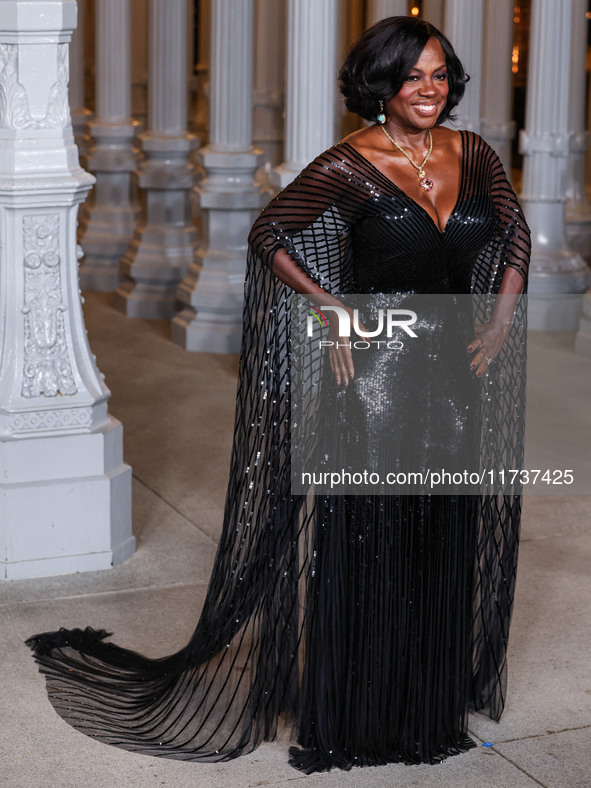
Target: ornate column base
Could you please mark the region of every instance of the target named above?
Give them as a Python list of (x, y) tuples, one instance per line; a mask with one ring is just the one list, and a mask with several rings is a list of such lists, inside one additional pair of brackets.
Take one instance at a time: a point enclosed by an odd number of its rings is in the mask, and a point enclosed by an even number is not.
[(268, 179), (270, 184), (277, 190), (283, 189), (293, 181), (300, 173), (307, 163), (303, 163), (301, 167), (299, 165), (284, 161), (282, 164), (272, 170), (269, 174)]
[[(109, 568), (131, 556), (135, 549), (135, 540), (131, 533), (131, 468), (122, 461), (122, 426), (112, 418), (98, 431), (86, 434), (39, 436), (39, 430), (69, 418), (75, 421), (75, 415), (63, 410), (57, 413), (22, 412), (11, 417), (14, 427), (22, 430), (22, 438), (0, 442), (0, 500), (1, 504), (0, 541), (2, 548), (0, 580), (25, 579)], [(35, 431), (34, 437), (25, 437), (26, 430)]]
[(567, 247), (564, 237), (564, 202), (543, 202), (523, 198), (522, 202), (526, 216), (532, 228), (543, 228), (543, 232), (534, 230), (533, 245), (528, 288), (528, 327), (534, 330), (575, 330), (578, 326), (583, 292), (591, 283), (591, 275), (585, 262), (579, 254)]
[(585, 211), (572, 211), (567, 213), (566, 228), (566, 234), (568, 245), (582, 257), (587, 263), (591, 262), (591, 212)]
[(72, 123), (75, 141), (78, 151), (80, 165), (86, 170), (88, 166), (88, 158), (92, 143), (88, 127), (93, 118), (93, 114), (87, 109), (83, 107), (78, 109), (72, 110)]
[(571, 135), (567, 178), (568, 186), (567, 191), (566, 216), (566, 235), (569, 246), (583, 257), (587, 263), (591, 263), (591, 205), (587, 199), (585, 179), (585, 153), (589, 144), (589, 137), (588, 132)]
[(198, 152), (197, 157), (208, 176), (197, 189), (198, 199), (202, 214), (204, 241), (177, 292), (177, 299), (186, 306), (172, 321), (172, 341), (188, 350), (221, 353), (234, 353), (239, 351), (242, 326), (243, 295), (248, 233), (255, 217), (269, 198), (254, 181), (254, 175), (264, 154), (254, 149), (237, 153), (219, 152), (209, 147)]
[(193, 260), (197, 241), (197, 230), (193, 223), (189, 196), (194, 183), (194, 168), (190, 163), (190, 154), (199, 142), (192, 134), (176, 138), (158, 137), (146, 132), (140, 136), (147, 159), (140, 166), (138, 182), (144, 193), (145, 216), (139, 223), (131, 243), (120, 263), (120, 284), (115, 295), (114, 306), (129, 317), (153, 319), (171, 319), (176, 311), (176, 291)]
[(575, 352), (581, 355), (591, 358), (591, 289), (583, 296), (582, 309), (582, 314), (575, 340)]
[(84, 249), (85, 256), (80, 269), (80, 282), (82, 289), (111, 292), (117, 288), (119, 281), (119, 261), (126, 251), (132, 238), (140, 209), (134, 199), (132, 177), (136, 168), (138, 155), (132, 144), (139, 125), (135, 121), (128, 124), (112, 125), (96, 121), (88, 124), (95, 144), (88, 158), (89, 169), (95, 174), (97, 179), (91, 203), (85, 207), (81, 216), (79, 237)]

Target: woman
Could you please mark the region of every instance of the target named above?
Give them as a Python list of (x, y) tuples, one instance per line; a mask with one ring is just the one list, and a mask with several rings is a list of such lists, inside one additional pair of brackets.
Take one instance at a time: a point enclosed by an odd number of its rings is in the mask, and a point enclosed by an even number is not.
[[(463, 94), (466, 76), (448, 41), (431, 24), (396, 16), (376, 24), (353, 47), (340, 76), (349, 108), (378, 123), (360, 130), (319, 157), (265, 209), (253, 227), (245, 299), (244, 330), (231, 469), (223, 531), (203, 611), (191, 641), (178, 654), (154, 661), (102, 641), (108, 633), (89, 629), (46, 633), (28, 640), (46, 677), (53, 706), (70, 724), (106, 742), (135, 751), (188, 760), (225, 760), (275, 736), (279, 715), (292, 722), (301, 749), (292, 749), (291, 764), (305, 772), (398, 761), (432, 763), (475, 746), (467, 735), (467, 707), (482, 709), (498, 720), (504, 706), (506, 645), (513, 595), (520, 507), (518, 495), (370, 496), (291, 495), (291, 417), (290, 292), (304, 293), (319, 306), (343, 306), (346, 293), (508, 293), (470, 339), (467, 375), (488, 385), (480, 416), (488, 426), (479, 447), (486, 460), (502, 457), (518, 468), (522, 430), (522, 412), (514, 406), (504, 415), (490, 405), (495, 386), (511, 398), (515, 389), (507, 370), (521, 372), (522, 346), (508, 333), (518, 295), (524, 287), (529, 251), (528, 229), (494, 152), (478, 136), (441, 127)], [(339, 389), (324, 387), (341, 415), (357, 402), (367, 370), (343, 343), (330, 347), (330, 366)], [(452, 414), (447, 428), (462, 442), (471, 431)], [(331, 319), (329, 333), (338, 340), (338, 324)]]

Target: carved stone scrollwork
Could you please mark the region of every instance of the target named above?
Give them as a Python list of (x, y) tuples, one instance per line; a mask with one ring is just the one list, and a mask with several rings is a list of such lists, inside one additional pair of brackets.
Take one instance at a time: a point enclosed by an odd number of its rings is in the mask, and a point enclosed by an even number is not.
[(17, 44), (0, 44), (0, 127), (14, 129), (36, 129), (65, 128), (69, 121), (68, 86), (69, 75), (68, 58), (68, 44), (60, 44), (57, 48), (57, 79), (50, 88), (45, 117), (37, 120), (31, 116), (26, 88), (18, 80)]
[(60, 268), (59, 245), (59, 218), (57, 213), (23, 217), (24, 265), (24, 355), (22, 389), (22, 397), (71, 395), (77, 392), (70, 361), (64, 322), (64, 313), (67, 308), (63, 301)]

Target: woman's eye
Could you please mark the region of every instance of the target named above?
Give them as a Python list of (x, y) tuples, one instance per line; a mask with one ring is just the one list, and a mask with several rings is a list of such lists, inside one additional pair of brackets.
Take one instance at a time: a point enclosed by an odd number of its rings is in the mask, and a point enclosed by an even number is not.
[(445, 81), (447, 78), (447, 73), (440, 73), (435, 76), (435, 79), (442, 81)]
[(406, 79), (406, 81), (415, 81), (419, 79), (418, 75), (409, 75)]

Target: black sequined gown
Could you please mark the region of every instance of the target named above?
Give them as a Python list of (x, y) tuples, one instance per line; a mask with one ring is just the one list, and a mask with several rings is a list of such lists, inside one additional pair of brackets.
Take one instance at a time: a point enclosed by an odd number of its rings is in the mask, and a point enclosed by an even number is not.
[[(526, 280), (530, 234), (496, 155), (478, 136), (462, 131), (463, 153), (461, 190), (447, 225), (441, 233), (428, 214), (351, 146), (342, 142), (320, 156), (265, 209), (253, 227), (245, 296), (244, 328), (232, 459), (223, 530), (206, 600), (194, 636), (183, 650), (165, 659), (152, 660), (104, 641), (105, 630), (66, 630), (34, 636), (28, 641), (47, 680), (49, 698), (60, 715), (80, 730), (113, 745), (148, 754), (189, 760), (222, 761), (252, 750), (261, 740), (274, 738), (279, 717), (291, 722), (300, 748), (292, 748), (291, 764), (304, 771), (401, 761), (433, 763), (474, 746), (467, 734), (468, 708), (481, 709), (498, 721), (505, 702), (507, 644), (515, 581), (520, 510), (519, 495), (461, 496), (293, 496), (290, 492), (290, 302), (288, 290), (273, 272), (273, 252), (282, 247), (312, 279), (333, 293), (497, 293), (506, 267), (517, 269)], [(483, 397), (481, 417), (490, 427), (478, 447), (483, 462), (493, 458), (519, 468), (523, 435), (523, 409), (515, 379), (525, 371), (522, 332), (517, 331), (506, 344), (486, 383), (508, 407), (499, 408)], [(362, 369), (358, 380), (340, 399), (361, 403)], [(455, 420), (449, 434), (462, 441), (470, 431)]]

